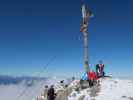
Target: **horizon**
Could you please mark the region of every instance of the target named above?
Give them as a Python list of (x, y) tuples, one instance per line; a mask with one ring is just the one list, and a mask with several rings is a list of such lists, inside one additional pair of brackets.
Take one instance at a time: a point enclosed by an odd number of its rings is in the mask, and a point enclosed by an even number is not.
[[(83, 52), (83, 43), (82, 34), (80, 31), (80, 26), (82, 21), (81, 10), (81, 0), (58, 0), (54, 1), (48, 0), (42, 0), (38, 1), (34, 0), (26, 0), (20, 1), (14, 0), (12, 1), (8, 0), (0, 1), (0, 48), (0, 74), (6, 75), (17, 76), (52, 76), (50, 77), (57, 76), (80, 76), (84, 73)], [(115, 1), (117, 0), (103, 0), (102, 2), (98, 0), (84, 0), (90, 8), (94, 14), (94, 17), (90, 19), (89, 32), (89, 61), (91, 65), (91, 69), (95, 69), (95, 65), (97, 64), (99, 60), (102, 60), (105, 65), (105, 70), (107, 75), (120, 76), (128, 76), (133, 77), (133, 66), (132, 68), (133, 62), (132, 63), (133, 55), (133, 44), (132, 46), (133, 40), (133, 28), (132, 30), (133, 22), (133, 13), (131, 13), (133, 8), (133, 1), (131, 0)], [(55, 59), (51, 61), (52, 58), (55, 57)]]
[[(47, 79), (45, 80), (50, 79), (52, 79), (57, 80), (55, 79), (61, 80), (68, 79), (72, 79), (73, 76), (67, 76), (69, 77), (63, 76), (52, 76), (54, 77), (46, 76), (48, 77), (44, 76), (29, 76), (31, 75), (27, 76), (29, 75), (25, 76), (27, 75), (24, 76), (20, 75), (20, 76), (6, 75), (0, 75), (0, 82), (2, 77), (2, 80), (6, 80), (7, 78), (12, 80), (19, 79), (21, 80), (19, 81), (26, 79), (38, 79), (42, 80)], [(133, 77), (131, 76), (111, 76), (111, 78), (116, 79), (129, 80), (133, 80)], [(75, 79), (80, 79), (81, 77), (82, 76), (79, 76), (75, 77)]]

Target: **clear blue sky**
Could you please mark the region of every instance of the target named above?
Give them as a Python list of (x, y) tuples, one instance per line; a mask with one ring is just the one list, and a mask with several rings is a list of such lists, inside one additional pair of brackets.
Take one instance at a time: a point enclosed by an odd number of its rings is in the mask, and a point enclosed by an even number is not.
[[(67, 75), (65, 76), (74, 75), (80, 75), (83, 71), (83, 48), (82, 33), (80, 33), (80, 25), (82, 21), (81, 16), (81, 0), (15, 0), (5, 0), (0, 2), (0, 74), (15, 75), (37, 75), (40, 71), (42, 76), (49, 75)], [(100, 60), (102, 59), (106, 66), (106, 72), (115, 75), (133, 75), (132, 71), (133, 71), (133, 37), (133, 5), (133, 0), (86, 0), (86, 2), (92, 10), (95, 16), (90, 22), (89, 33), (89, 51), (90, 63), (94, 65)], [(44, 66), (54, 55), (56, 58), (45, 70)]]

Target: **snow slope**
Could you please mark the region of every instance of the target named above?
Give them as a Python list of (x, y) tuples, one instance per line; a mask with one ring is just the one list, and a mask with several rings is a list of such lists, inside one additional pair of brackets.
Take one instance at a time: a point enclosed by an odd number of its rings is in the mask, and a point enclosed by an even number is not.
[(69, 100), (133, 100), (133, 81), (129, 80), (124, 80), (109, 78), (105, 78), (100, 80), (100, 85), (98, 86), (96, 86), (90, 89), (86, 89), (76, 92), (78, 91), (74, 91), (71, 93), (72, 94), (68, 96)]
[[(68, 90), (72, 89), (69, 95), (68, 96), (68, 100), (133, 100), (133, 81), (131, 80), (126, 80), (110, 78), (103, 78), (105, 79), (100, 79), (100, 85), (98, 85), (90, 89), (90, 88), (82, 90), (80, 88), (77, 92), (76, 88), (79, 84), (79, 80), (76, 80), (70, 83), (71, 84), (67, 87), (69, 88)], [(41, 95), (42, 91), (43, 92), (45, 84), (46, 85), (54, 85), (56, 90), (56, 92), (60, 90), (64, 90), (64, 89), (59, 82), (62, 79), (54, 78), (50, 78), (46, 80), (41, 80), (35, 81), (34, 85), (30, 86), (25, 85), (25, 82), (21, 82), (20, 84), (0, 85), (0, 100), (35, 100), (36, 97)], [(71, 81), (69, 80), (65, 80), (65, 84), (67, 84)], [(61, 100), (67, 100), (65, 99), (58, 99)], [(20, 98), (17, 97), (21, 96), (20, 97)]]

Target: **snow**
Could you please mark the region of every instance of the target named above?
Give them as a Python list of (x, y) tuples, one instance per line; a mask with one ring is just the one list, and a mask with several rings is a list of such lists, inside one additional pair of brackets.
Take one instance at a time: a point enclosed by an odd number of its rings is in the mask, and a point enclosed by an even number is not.
[[(79, 83), (79, 80), (74, 80), (72, 83), (71, 81), (66, 79), (65, 82), (65, 84), (71, 84), (67, 87), (70, 89), (71, 88), (72, 90), (68, 96), (68, 100), (133, 100), (133, 81), (131, 80), (125, 80), (113, 78), (102, 78), (104, 79), (100, 79), (100, 85), (98, 85), (92, 88), (88, 88), (83, 90), (81, 89), (79, 89), (79, 91), (74, 90), (78, 87)], [(44, 90), (44, 86), (46, 85), (51, 86), (49, 85), (54, 85), (54, 87), (56, 91), (57, 92), (61, 90), (64, 90), (64, 86), (61, 85), (60, 82), (61, 79), (55, 78), (49, 78), (49, 79), (44, 81), (44, 80), (36, 82), (34, 85), (29, 87), (23, 84), (24, 83), (13, 85), (0, 85), (0, 96), (1, 100), (37, 100), (35, 99), (37, 96), (41, 96), (41, 94)], [(17, 99), (17, 97), (23, 93), (24, 91), (24, 94), (20, 97), (22, 98)]]
[[(129, 80), (124, 80), (109, 78), (103, 78), (105, 79), (100, 79), (100, 84), (98, 93), (97, 91), (95, 96), (91, 96), (91, 93), (93, 89), (95, 90), (94, 88), (90, 89), (85, 89), (80, 91), (79, 93), (75, 91), (73, 91), (69, 97), (68, 96), (69, 100), (81, 100), (78, 98), (84, 97), (84, 99), (82, 100), (94, 100), (92, 99), (97, 100), (133, 100), (133, 81)], [(72, 95), (75, 94), (75, 96)]]
[(100, 81), (102, 82), (101, 85), (101, 92), (100, 90), (99, 94), (96, 98), (96, 100), (102, 100), (100, 99), (105, 100), (105, 99), (112, 100), (123, 100), (121, 99), (125, 100), (127, 98), (123, 98), (123, 96), (128, 98), (127, 99), (130, 97), (133, 97), (133, 81), (127, 80), (112, 79), (104, 79)]

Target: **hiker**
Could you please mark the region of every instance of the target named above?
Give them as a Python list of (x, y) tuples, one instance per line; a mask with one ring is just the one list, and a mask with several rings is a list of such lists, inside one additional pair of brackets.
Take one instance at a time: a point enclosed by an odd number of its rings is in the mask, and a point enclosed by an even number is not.
[(90, 87), (94, 86), (94, 85), (97, 81), (97, 75), (95, 71), (89, 71), (91, 72), (87, 72), (89, 73), (87, 74), (89, 78), (89, 85)]
[(104, 65), (102, 61), (100, 59), (99, 64), (96, 65), (96, 72), (98, 77), (104, 77), (105, 74), (104, 69)]
[(75, 79), (74, 75), (72, 78), (72, 81), (76, 80)]
[(88, 73), (84, 73), (82, 76), (81, 81), (88, 81), (89, 79), (88, 75), (86, 74)]
[(68, 85), (65, 85), (64, 92), (64, 99), (62, 100), (68, 100), (69, 92)]
[(68, 85), (65, 85), (63, 89), (60, 91), (58, 91), (57, 95), (56, 100), (68, 100)]
[(53, 84), (48, 90), (47, 96), (48, 100), (55, 100), (56, 96)]
[(47, 98), (48, 89), (48, 85), (47, 84), (44, 88), (43, 96), (46, 98)]
[[(85, 73), (84, 73), (81, 78), (80, 82), (82, 90), (84, 88), (86, 88), (90, 86), (90, 77), (89, 72)], [(88, 83), (89, 83), (89, 84), (88, 85)]]

